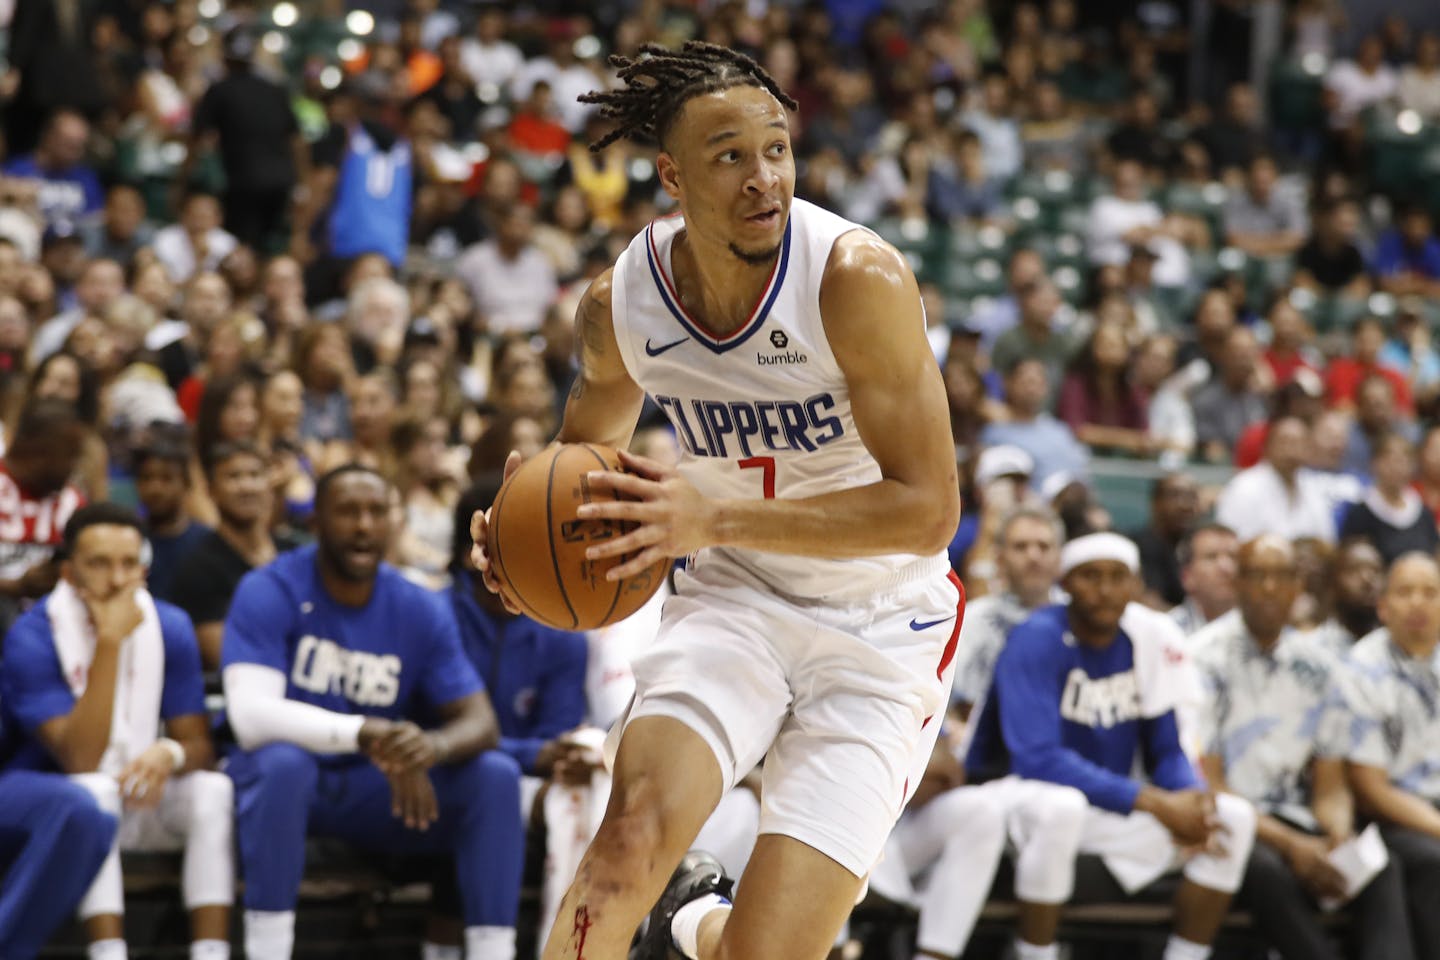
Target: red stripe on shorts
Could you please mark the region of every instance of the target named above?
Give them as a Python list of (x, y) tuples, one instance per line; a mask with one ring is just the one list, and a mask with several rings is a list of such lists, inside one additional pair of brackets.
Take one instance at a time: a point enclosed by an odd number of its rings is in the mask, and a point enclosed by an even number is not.
[(951, 634), (943, 651), (937, 670), (937, 679), (943, 679), (943, 674), (950, 665), (956, 653), (966, 604), (966, 596), (964, 587), (957, 574), (952, 570), (947, 577), (956, 587), (958, 594), (955, 622)]

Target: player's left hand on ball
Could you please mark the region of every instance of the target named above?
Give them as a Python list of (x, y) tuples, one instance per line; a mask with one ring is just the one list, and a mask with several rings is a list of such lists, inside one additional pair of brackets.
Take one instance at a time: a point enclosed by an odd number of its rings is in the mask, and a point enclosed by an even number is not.
[(598, 471), (589, 474), (588, 479), (594, 490), (614, 492), (617, 500), (594, 502), (580, 506), (576, 513), (582, 518), (606, 519), (635, 522), (640, 525), (624, 535), (587, 549), (586, 557), (595, 560), (634, 555), (607, 572), (607, 580), (618, 580), (637, 574), (663, 559), (685, 556), (710, 544), (710, 520), (713, 504), (675, 470), (660, 463), (622, 450), (618, 452), (626, 472)]
[(408, 829), (424, 831), (438, 819), (438, 802), (435, 795), (433, 785), (427, 772), (422, 769), (387, 776), (392, 794), (392, 814), (403, 821)]
[(158, 745), (152, 745), (127, 765), (118, 776), (123, 802), (127, 808), (152, 808), (158, 806), (163, 796), (166, 783), (174, 769), (174, 760), (169, 752)]

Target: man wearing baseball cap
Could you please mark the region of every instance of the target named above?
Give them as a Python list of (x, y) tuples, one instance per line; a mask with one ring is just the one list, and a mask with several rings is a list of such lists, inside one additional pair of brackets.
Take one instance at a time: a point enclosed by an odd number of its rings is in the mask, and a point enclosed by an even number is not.
[(1254, 837), (1256, 818), (1253, 807), (1237, 797), (1209, 792), (1181, 746), (1175, 711), (1188, 695), (1184, 654), (1158, 632), (1128, 628), (1121, 618), (1139, 590), (1139, 555), (1133, 541), (1110, 532), (1074, 538), (1061, 551), (1060, 578), (1070, 602), (1043, 608), (1013, 630), (997, 662), (994, 683), (975, 728), (966, 763), (971, 781), (1011, 774), (1079, 789), (1090, 802), (1079, 851), (1100, 857), (1119, 894), (1131, 896), (1183, 864), (1184, 877), (1175, 899), (1175, 925), (1164, 954), (1165, 960), (1205, 960), (1243, 875)]

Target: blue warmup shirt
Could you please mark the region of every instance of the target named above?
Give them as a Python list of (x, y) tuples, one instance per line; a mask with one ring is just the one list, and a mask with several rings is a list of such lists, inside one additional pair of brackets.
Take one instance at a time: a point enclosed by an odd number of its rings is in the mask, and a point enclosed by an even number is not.
[[(0, 727), (8, 732), (9, 746), (0, 745), (0, 758), (9, 751), (13, 754), (6, 767), (56, 772), (60, 768), (37, 737), (37, 729), (47, 721), (70, 714), (77, 702), (62, 671), (47, 610), (49, 596), (18, 618), (5, 636), (0, 672)], [(190, 620), (182, 610), (157, 599), (155, 603), (162, 634), (164, 653), (164, 672), (160, 711), (162, 719), (205, 713), (204, 686), (198, 644)]]
[(1132, 777), (1138, 760), (1152, 783), (1172, 791), (1201, 785), (1181, 746), (1173, 710), (1149, 719), (1142, 717), (1132, 641), (1122, 629), (1110, 646), (1100, 651), (1080, 645), (1070, 632), (1067, 608), (1059, 605), (1042, 608), (1012, 630), (996, 664), (994, 680), (978, 721), (966, 759), (967, 773), (976, 781), (1012, 774), (1081, 789), (1094, 807), (1129, 814), (1142, 784)]
[(3, 166), (3, 172), (11, 177), (40, 180), (37, 200), (42, 216), (48, 225), (60, 220), (77, 220), (89, 214), (97, 213), (104, 205), (105, 195), (96, 172), (87, 166), (78, 165), (61, 170), (41, 171), (33, 153), (13, 158)]
[(526, 773), (534, 773), (535, 757), (541, 747), (559, 735), (582, 724), (586, 711), (585, 683), (588, 660), (588, 643), (584, 634), (547, 627), (527, 617), (488, 613), (473, 596), (473, 574), (458, 573), (449, 594), (465, 652), (485, 683), (501, 730), (500, 749), (515, 759)]
[(478, 677), (462, 651), (454, 620), (439, 598), (407, 580), (387, 564), (381, 564), (369, 602), (363, 607), (347, 607), (332, 599), (320, 581), (314, 544), (280, 555), (275, 561), (244, 576), (236, 591), (223, 628), (222, 669), (236, 663), (253, 663), (279, 670), (287, 676), (286, 698), (338, 713), (420, 721), (433, 715), (436, 708), (483, 690)]

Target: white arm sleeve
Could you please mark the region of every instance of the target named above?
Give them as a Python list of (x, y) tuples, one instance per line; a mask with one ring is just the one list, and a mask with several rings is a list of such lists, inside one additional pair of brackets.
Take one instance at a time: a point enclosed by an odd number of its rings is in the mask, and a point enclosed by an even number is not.
[(315, 753), (355, 753), (358, 749), (358, 735), (366, 717), (338, 713), (285, 698), (286, 678), (283, 672), (259, 664), (239, 663), (225, 667), (222, 676), (228, 718), (239, 745), (247, 751), (275, 741), (292, 743)]

